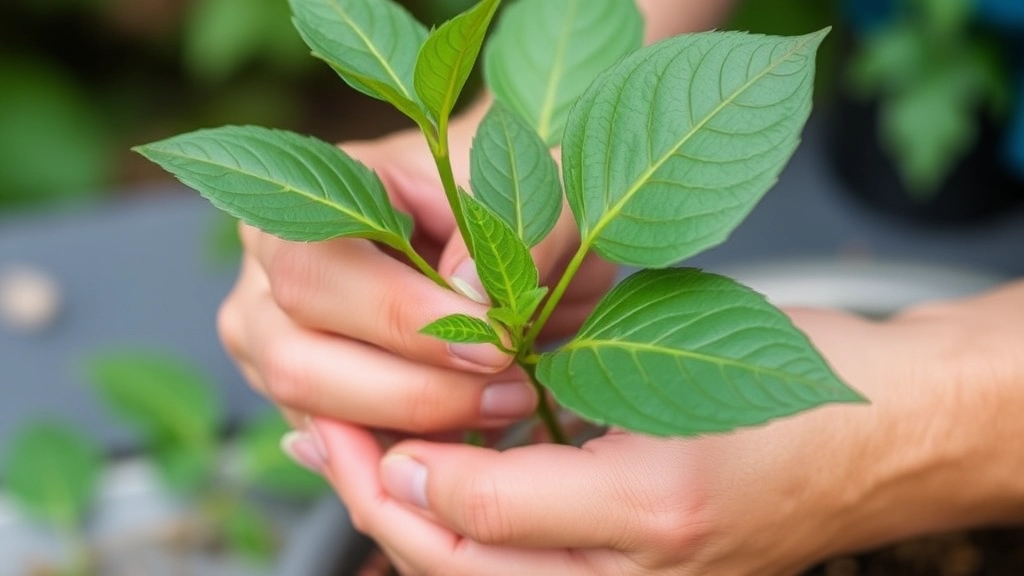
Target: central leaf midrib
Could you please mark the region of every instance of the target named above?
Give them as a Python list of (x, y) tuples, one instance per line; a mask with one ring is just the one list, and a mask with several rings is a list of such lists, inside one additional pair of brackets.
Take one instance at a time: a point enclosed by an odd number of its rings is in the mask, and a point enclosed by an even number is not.
[(524, 201), (522, 189), (522, 185), (519, 178), (518, 159), (517, 151), (512, 139), (511, 131), (512, 127), (504, 113), (500, 113), (499, 116), (502, 127), (502, 134), (506, 143), (506, 147), (509, 152), (510, 168), (514, 200), (513, 206), (516, 230), (520, 238), (525, 239), (526, 235), (523, 213), (524, 208), (523, 205)]
[(568, 47), (571, 27), (574, 25), (575, 15), (579, 5), (579, 0), (570, 2), (566, 12), (566, 17), (564, 21), (553, 61), (553, 65), (548, 78), (547, 89), (543, 100), (538, 121), (538, 132), (546, 142), (550, 140), (551, 121), (554, 115), (554, 104), (560, 82), (561, 74)]
[(291, 192), (317, 203), (332, 209), (362, 223), (371, 229), (391, 235), (391, 231), (378, 225), (360, 213), (347, 209), (343, 205), (332, 202), (325, 196), (318, 196), (312, 193), (299, 189), (288, 183), (242, 170), (232, 166), (190, 156), (166, 151), (162, 152), (167, 155), (216, 167), (281, 187), (281, 192)]
[(677, 144), (671, 148), (638, 177), (618, 202), (605, 212), (592, 229), (583, 238), (580, 244), (588, 250), (599, 237), (603, 231), (617, 216), (647, 182), (666, 163), (699, 131), (756, 82), (786, 61), (808, 43), (806, 38), (761, 72), (752, 77), (726, 98), (709, 113), (682, 136)]
[(334, 9), (338, 15), (356, 34), (370, 52), (379, 62), (385, 71), (391, 78), (404, 97), (409, 100), (412, 101), (411, 91), (406, 87), (404, 82), (399, 78), (396, 72), (390, 64), (377, 49), (376, 45), (372, 43), (369, 37), (365, 32), (355, 21), (345, 9), (336, 2), (333, 1), (329, 3), (332, 9)]
[(572, 352), (573, 350), (611, 348), (621, 349), (632, 352), (646, 352), (689, 359), (719, 366), (733, 367), (752, 372), (799, 383), (812, 388), (818, 387), (820, 382), (812, 378), (804, 377), (776, 369), (759, 367), (733, 359), (683, 349), (666, 347), (643, 343), (612, 340), (581, 339), (571, 342), (562, 348), (559, 352)]

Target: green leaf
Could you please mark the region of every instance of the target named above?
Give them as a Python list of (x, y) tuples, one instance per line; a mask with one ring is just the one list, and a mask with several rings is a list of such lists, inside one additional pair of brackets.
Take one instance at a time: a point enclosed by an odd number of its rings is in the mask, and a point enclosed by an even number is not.
[(723, 241), (772, 185), (798, 144), (800, 133), (811, 109), (815, 51), (827, 30), (800, 37), (771, 37), (732, 32), (701, 33), (672, 38), (641, 50), (600, 76), (573, 108), (563, 148), (563, 172), (568, 198), (585, 244), (613, 262), (644, 267), (665, 267)]
[(414, 89), (414, 76), (418, 54), (428, 35), (428, 30), (403, 7), (391, 0), (290, 0), (294, 23), (301, 36), (316, 56), (324, 60), (352, 87), (370, 96), (390, 103), (419, 124), (426, 125), (426, 118)]
[(537, 245), (551, 230), (562, 212), (562, 189), (558, 168), (547, 147), (532, 127), (516, 113), (510, 111), (499, 102), (495, 102), (479, 126), (471, 151), (471, 181), (475, 197), (505, 221), (528, 246)]
[(447, 22), (430, 34), (420, 51), (415, 69), (414, 82), (416, 91), (437, 124), (445, 124), (474, 67), (490, 24), (501, 0), (483, 0), (473, 8)]
[(528, 249), (507, 224), (472, 196), (460, 192), (467, 225), (472, 239), (472, 253), (480, 279), (495, 307), (506, 308), (519, 320), (512, 327), (520, 326), (526, 323), (532, 310), (526, 310), (524, 297), (528, 297), (538, 289), (539, 274)]
[(178, 494), (193, 497), (200, 495), (214, 477), (216, 465), (215, 461), (216, 451), (213, 444), (186, 445), (173, 438), (153, 439), (147, 451), (159, 473), (160, 479), (167, 488)]
[(478, 318), (460, 314), (456, 314), (439, 319), (420, 330), (421, 333), (452, 343), (486, 343), (503, 346), (500, 337), (489, 323)]
[(267, 494), (292, 499), (308, 500), (317, 497), (325, 492), (327, 485), (323, 478), (297, 465), (285, 455), (280, 446), (280, 440), (292, 428), (278, 412), (271, 412), (247, 424), (241, 431), (238, 440), (241, 463), (241, 473), (247, 485)]
[(279, 540), (278, 535), (271, 520), (266, 513), (251, 505), (241, 501), (230, 509), (224, 521), (224, 534), (229, 548), (238, 554), (262, 562), (268, 562), (272, 560), (279, 547)]
[(623, 282), (606, 296), (572, 341), (559, 350), (542, 356), (537, 374), (561, 404), (591, 420), (649, 434), (679, 436), (728, 431), (739, 427), (756, 425), (826, 403), (863, 401), (861, 396), (841, 383), (803, 334), (796, 329), (784, 314), (767, 303), (763, 297), (727, 278), (691, 269), (644, 270)]
[(488, 318), (505, 326), (511, 328), (520, 326), (533, 315), (548, 292), (548, 287), (540, 287), (531, 291), (520, 294), (518, 301), (518, 305), (516, 309), (512, 309), (501, 307), (493, 307), (488, 310)]
[(38, 422), (18, 430), (10, 441), (4, 468), (6, 472), (6, 491), (26, 512), (38, 520), (50, 523), (62, 530), (80, 527), (93, 498), (103, 463), (102, 453), (99, 446), (78, 431), (64, 425)]
[(642, 45), (644, 28), (643, 19), (633, 0), (519, 0), (504, 11), (485, 52), (484, 71), (487, 83), (496, 98), (528, 120), (550, 147), (561, 141), (569, 111), (572, 105), (599, 73)]
[(409, 218), (395, 211), (379, 178), (370, 170), (331, 144), (289, 132), (264, 128), (229, 126), (192, 132), (136, 148), (138, 152), (178, 177), (183, 183), (195, 189), (219, 208), (249, 224), (288, 240), (301, 241), (319, 241), (343, 236), (369, 238), (400, 249), (407, 246), (412, 226)]
[(215, 392), (215, 384), (195, 368), (175, 358), (149, 353), (120, 353), (94, 358), (89, 367), (90, 380), (101, 399), (112, 412), (148, 438), (153, 443), (162, 447), (175, 446), (187, 449), (207, 449), (214, 444), (223, 413), (223, 408)]

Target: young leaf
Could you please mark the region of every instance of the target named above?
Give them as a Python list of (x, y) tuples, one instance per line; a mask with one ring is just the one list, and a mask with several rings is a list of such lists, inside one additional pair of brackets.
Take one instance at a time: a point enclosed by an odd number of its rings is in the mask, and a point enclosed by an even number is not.
[(475, 197), (505, 221), (528, 246), (535, 246), (550, 232), (560, 215), (562, 206), (562, 189), (558, 168), (546, 145), (521, 116), (509, 110), (499, 102), (495, 102), (479, 126), (471, 151), (471, 180)]
[(273, 496), (306, 500), (314, 498), (324, 493), (327, 485), (323, 478), (297, 465), (285, 455), (280, 446), (280, 439), (292, 428), (278, 412), (274, 411), (247, 424), (240, 432), (238, 442), (241, 464), (241, 472), (246, 483), (252, 487)]
[(488, 343), (503, 346), (501, 339), (492, 326), (487, 322), (478, 318), (458, 314), (442, 318), (421, 329), (421, 333), (435, 337), (448, 342), (457, 343)]
[(388, 102), (422, 126), (428, 124), (414, 88), (414, 73), (419, 52), (428, 35), (428, 30), (403, 7), (392, 0), (289, 0), (296, 29), (316, 56), (324, 60), (352, 87), (369, 96)]
[(222, 416), (222, 407), (215, 393), (215, 386), (203, 375), (190, 366), (175, 359), (157, 355), (137, 353), (104, 356), (94, 360), (89, 367), (90, 380), (109, 409), (143, 434), (155, 445), (163, 447), (175, 446), (187, 449), (206, 449), (213, 445)]
[(556, 352), (542, 355), (537, 374), (561, 404), (592, 420), (649, 434), (681, 436), (725, 431), (759, 424), (829, 402), (859, 402), (862, 397), (839, 381), (825, 361), (783, 313), (766, 302), (763, 297), (729, 279), (692, 269), (642, 270), (608, 293), (573, 340)]
[(521, 326), (527, 322), (532, 311), (526, 308), (527, 301), (538, 288), (539, 274), (528, 249), (508, 225), (476, 199), (464, 193), (460, 193), (467, 223), (472, 240), (473, 256), (482, 283), (495, 306), (508, 309), (511, 314), (520, 320), (514, 324)]
[(445, 124), (476, 62), (488, 28), (501, 0), (483, 0), (473, 8), (447, 22), (430, 34), (420, 52), (416, 63), (414, 79), (416, 91), (437, 124)]
[(399, 248), (407, 246), (411, 231), (411, 220), (393, 209), (382, 183), (374, 173), (331, 144), (289, 132), (250, 126), (244, 127), (228, 126), (185, 134), (136, 148), (138, 152), (178, 177), (183, 183), (195, 189), (219, 208), (249, 224), (288, 240), (316, 241), (345, 236), (368, 238)]
[(34, 517), (63, 529), (73, 528), (81, 524), (93, 497), (103, 462), (100, 448), (77, 431), (60, 424), (35, 423), (20, 430), (12, 437), (4, 468), (6, 472), (6, 491), (25, 511)]
[(643, 267), (665, 267), (723, 241), (772, 185), (798, 144), (800, 133), (811, 109), (815, 51), (828, 30), (800, 37), (773, 37), (731, 32), (704, 33), (675, 37), (643, 49), (602, 74), (573, 107), (563, 147), (563, 172), (568, 198), (585, 244), (614, 262)]
[(548, 292), (547, 287), (539, 287), (529, 292), (521, 294), (518, 300), (519, 304), (515, 310), (502, 307), (493, 307), (488, 310), (488, 318), (510, 328), (523, 325), (524, 319), (529, 319), (540, 304)]
[(505, 10), (485, 51), (484, 70), (486, 81), (497, 100), (523, 116), (549, 146), (555, 146), (561, 141), (570, 107), (599, 73), (642, 45), (644, 28), (643, 20), (633, 0), (520, 0)]

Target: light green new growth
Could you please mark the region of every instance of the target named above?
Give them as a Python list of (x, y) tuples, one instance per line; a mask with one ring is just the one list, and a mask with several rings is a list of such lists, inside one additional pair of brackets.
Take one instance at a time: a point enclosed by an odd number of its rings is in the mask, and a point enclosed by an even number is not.
[[(472, 193), (458, 189), (452, 169), (448, 139), (448, 121), (498, 11), (499, 0), (486, 0), (430, 33), (391, 0), (291, 0), (295, 25), (316, 56), (328, 62), (346, 82), (369, 95), (387, 101), (416, 122), (430, 147), (452, 211), (493, 306), (486, 319), (452, 316), (425, 326), (424, 333), (452, 342), (493, 344), (513, 354), (541, 392), (551, 392), (561, 405), (592, 421), (655, 435), (694, 435), (755, 425), (830, 402), (858, 402), (863, 398), (843, 384), (787, 317), (754, 292), (726, 278), (690, 269), (642, 270), (606, 296), (575, 338), (557, 350), (538, 355), (535, 342), (588, 254), (594, 251), (613, 262), (645, 268), (665, 268), (723, 241), (772, 186), (797, 145), (810, 110), (816, 50), (828, 31), (797, 37), (774, 37), (723, 31), (684, 35), (642, 48), (643, 22), (633, 0), (517, 0), (503, 12), (485, 51), (484, 75), (496, 101), (478, 129), (470, 157)], [(330, 145), (292, 134), (251, 127), (228, 127), (183, 135), (138, 149), (229, 213), (282, 238), (312, 241), (345, 236), (372, 239), (397, 249), (441, 285), (445, 283), (411, 245), (411, 222), (390, 207), (384, 187), (372, 172)], [(564, 198), (571, 209), (582, 239), (578, 252), (551, 288), (542, 286), (529, 251), (555, 226)], [(551, 407), (543, 400), (538, 411), (555, 442), (565, 440)], [(548, 147), (562, 144), (562, 178)]]

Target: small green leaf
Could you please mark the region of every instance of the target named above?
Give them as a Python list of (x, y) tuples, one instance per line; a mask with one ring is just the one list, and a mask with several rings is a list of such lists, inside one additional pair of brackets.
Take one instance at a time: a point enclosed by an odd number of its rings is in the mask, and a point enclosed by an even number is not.
[(556, 352), (542, 355), (537, 374), (559, 403), (594, 421), (654, 435), (684, 436), (725, 431), (759, 424), (830, 402), (860, 402), (864, 398), (843, 384), (806, 338), (784, 314), (766, 302), (762, 296), (729, 279), (691, 269), (642, 270), (608, 293), (572, 341)]
[(352, 87), (367, 95), (390, 103), (421, 125), (426, 125), (425, 115), (414, 89), (414, 75), (418, 54), (428, 35), (428, 30), (402, 6), (391, 0), (290, 0), (293, 22), (303, 39), (316, 56), (324, 60)]
[(562, 189), (558, 168), (546, 145), (521, 116), (510, 111), (499, 102), (495, 102), (479, 126), (471, 151), (471, 180), (475, 197), (505, 221), (528, 246), (535, 246), (548, 234), (557, 221), (562, 209)]
[(407, 246), (412, 224), (408, 217), (395, 211), (379, 178), (370, 170), (331, 144), (289, 132), (264, 128), (228, 126), (185, 134), (136, 148), (139, 153), (163, 167), (226, 212), (267, 232), (288, 240), (319, 241), (343, 236), (368, 238), (401, 249)]
[(493, 307), (488, 310), (488, 318), (510, 328), (523, 325), (525, 319), (529, 319), (539, 306), (548, 292), (548, 287), (539, 287), (534, 290), (520, 294), (518, 301), (519, 303), (515, 310), (501, 307)]
[(474, 67), (491, 21), (501, 0), (483, 0), (473, 8), (447, 22), (430, 34), (420, 51), (415, 69), (414, 81), (416, 92), (438, 124), (445, 124)]
[(532, 310), (526, 310), (524, 298), (536, 292), (539, 282), (539, 274), (528, 249), (511, 228), (479, 201), (465, 193), (460, 193), (468, 227), (472, 240), (473, 257), (482, 283), (495, 307), (506, 308), (520, 320), (512, 326), (513, 329), (526, 323)]
[(160, 438), (150, 441), (147, 451), (159, 473), (160, 479), (166, 487), (177, 494), (194, 497), (202, 493), (215, 474), (215, 446), (211, 444), (194, 445), (181, 443), (174, 438)]
[(224, 534), (229, 548), (240, 555), (262, 562), (269, 562), (273, 557), (279, 546), (279, 539), (272, 522), (266, 513), (253, 506), (242, 501), (231, 508), (224, 521)]
[(421, 329), (421, 333), (452, 343), (487, 343), (502, 346), (501, 339), (489, 323), (481, 319), (461, 314), (441, 318)]
[(98, 445), (79, 432), (64, 425), (39, 422), (16, 431), (10, 443), (4, 467), (6, 471), (6, 491), (26, 512), (38, 520), (50, 523), (61, 529), (71, 529), (80, 526), (92, 501), (103, 463), (102, 453)]
[(644, 267), (665, 267), (723, 241), (773, 184), (796, 147), (811, 106), (815, 52), (827, 31), (799, 37), (773, 37), (731, 32), (699, 33), (672, 38), (638, 51), (602, 74), (573, 107), (563, 147), (563, 173), (569, 201), (585, 244), (613, 262)]
[(222, 416), (222, 406), (215, 392), (216, 387), (206, 376), (191, 366), (176, 359), (156, 354), (140, 353), (123, 353), (103, 356), (93, 360), (89, 367), (90, 379), (100, 398), (113, 413), (146, 436), (148, 440), (159, 446), (199, 450), (207, 449), (214, 444)]
[(643, 19), (633, 0), (519, 0), (504, 11), (485, 52), (484, 67), (486, 81), (496, 98), (528, 120), (549, 146), (555, 146), (561, 141), (569, 109), (599, 73), (642, 45), (644, 28)]
[(327, 485), (323, 478), (297, 465), (285, 455), (280, 446), (280, 440), (292, 428), (278, 412), (272, 412), (249, 423), (241, 430), (238, 440), (241, 464), (241, 473), (247, 485), (269, 495), (293, 499), (307, 500), (317, 497), (325, 492)]

